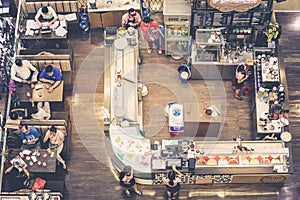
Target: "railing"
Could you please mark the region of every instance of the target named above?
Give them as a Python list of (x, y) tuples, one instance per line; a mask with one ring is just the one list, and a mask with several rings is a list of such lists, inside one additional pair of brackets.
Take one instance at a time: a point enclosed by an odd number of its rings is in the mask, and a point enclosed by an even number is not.
[[(0, 173), (0, 195), (2, 192), (2, 184), (4, 167), (4, 163), (6, 159), (7, 145), (7, 133), (8, 133), (6, 128), (4, 128), (2, 133), (3, 139), (2, 149), (1, 158), (1, 162), (0, 171), (3, 173)], [(18, 11), (15, 29), (14, 37), (13, 52), (15, 52), (14, 55), (12, 59), (14, 61), (17, 50), (17, 48), (19, 41), (19, 32), (18, 28), (19, 26), (20, 16), (22, 16), (21, 11), (21, 5), (22, 1), (20, 1), (18, 7)], [(12, 95), (10, 91), (8, 94), (8, 95), (6, 107), (5, 112), (5, 120), (8, 116), (9, 117), (11, 102)]]

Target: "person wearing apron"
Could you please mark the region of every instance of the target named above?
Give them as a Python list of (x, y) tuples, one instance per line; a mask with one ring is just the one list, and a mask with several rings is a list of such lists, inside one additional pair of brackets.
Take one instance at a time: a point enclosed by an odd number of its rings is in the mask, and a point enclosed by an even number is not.
[(125, 13), (122, 17), (122, 27), (125, 27), (123, 28), (128, 29), (130, 27), (134, 27), (132, 28), (138, 29), (139, 26), (142, 20), (140, 14), (136, 12), (133, 8), (130, 8), (127, 13)]

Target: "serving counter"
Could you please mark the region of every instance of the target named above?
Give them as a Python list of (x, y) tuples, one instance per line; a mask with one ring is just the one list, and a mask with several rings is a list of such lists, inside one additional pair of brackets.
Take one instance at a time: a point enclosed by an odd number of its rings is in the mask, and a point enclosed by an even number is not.
[(285, 83), (285, 79), (284, 66), (280, 66), (280, 59), (276, 55), (272, 49), (268, 48), (255, 48), (254, 52), (256, 60), (254, 67), (254, 86), (255, 90), (253, 103), (255, 108), (252, 116), (253, 120), (254, 131), (257, 133), (257, 139), (269, 139), (271, 140), (282, 139), (280, 134), (289, 130), (288, 125), (289, 125), (288, 118), (289, 107), (288, 100), (286, 92), (287, 87)]
[(136, 41), (133, 46), (129, 44), (131, 44), (128, 39), (132, 40), (132, 37), (128, 38), (127, 35), (115, 39), (112, 46), (107, 46), (105, 52), (106, 56), (105, 61), (105, 65), (106, 67), (104, 76), (105, 76), (104, 105), (109, 114), (107, 116), (110, 122), (116, 124), (123, 121), (123, 119), (140, 124), (142, 128), (141, 101), (138, 101), (138, 96), (137, 92), (138, 84), (138, 63), (137, 63), (139, 55), (137, 43)]
[(112, 0), (89, 0), (88, 7), (88, 12), (98, 12), (117, 11), (126, 11), (131, 8), (138, 10), (140, 9), (140, 1), (136, 0), (116, 0), (118, 1)]
[(111, 26), (117, 26), (121, 25), (121, 19), (123, 14), (127, 12), (128, 9), (133, 8), (136, 10), (140, 10), (141, 9), (140, 5), (140, 1), (136, 0), (116, 0), (118, 1), (112, 0), (89, 0), (88, 7), (89, 19), (91, 27), (98, 28), (103, 28)]
[(195, 41), (191, 47), (191, 61), (192, 66), (191, 73), (191, 79), (198, 80), (206, 79), (207, 80), (217, 80), (221, 79), (226, 80), (231, 80), (235, 72), (236, 67), (239, 63), (243, 62), (252, 61), (253, 57), (253, 51), (252, 47), (250, 48), (249, 42), (245, 42), (241, 44), (238, 42), (231, 42), (227, 41), (229, 37), (229, 30), (224, 30), (220, 28), (212, 28), (210, 29), (196, 29), (196, 36)]
[(209, 104), (205, 102), (202, 103), (186, 103), (183, 105), (184, 109), (184, 131), (183, 136), (188, 137), (218, 137), (220, 130), (222, 120), (223, 116), (221, 116), (221, 105), (219, 104), (214, 105), (210, 108), (216, 109), (214, 115), (207, 115), (205, 112), (208, 107), (209, 109)]
[[(162, 140), (160, 145), (153, 144), (154, 148), (148, 153), (149, 142), (146, 138), (142, 139), (141, 136), (136, 136), (130, 137), (129, 141), (126, 141), (126, 135), (123, 140), (124, 132), (119, 135), (111, 136), (114, 151), (112, 162), (120, 171), (124, 165), (129, 165), (133, 166), (138, 183), (146, 185), (156, 185), (163, 184), (162, 179), (171, 168), (172, 165), (176, 165), (183, 175), (181, 178), (183, 184), (221, 184), (260, 183), (276, 183), (281, 184), (285, 182), (289, 176), (293, 173), (290, 164), (291, 159), (289, 149), (282, 141), (262, 142), (264, 141), (204, 141), (182, 140)], [(125, 147), (122, 151), (124, 155), (117, 151), (122, 142)], [(139, 147), (144, 140), (145, 148)]]

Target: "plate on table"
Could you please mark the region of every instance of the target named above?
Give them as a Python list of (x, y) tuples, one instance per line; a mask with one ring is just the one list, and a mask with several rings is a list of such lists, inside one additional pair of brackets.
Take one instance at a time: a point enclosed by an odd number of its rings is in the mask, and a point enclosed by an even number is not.
[(25, 155), (30, 155), (31, 153), (31, 151), (29, 150), (24, 150), (21, 152)]
[(114, 47), (119, 50), (123, 50), (124, 49), (128, 46), (128, 42), (127, 39), (123, 38), (118, 38), (120, 39), (116, 39), (114, 42)]
[(281, 140), (285, 142), (290, 142), (292, 140), (292, 136), (290, 132), (285, 131), (281, 133), (280, 136)]

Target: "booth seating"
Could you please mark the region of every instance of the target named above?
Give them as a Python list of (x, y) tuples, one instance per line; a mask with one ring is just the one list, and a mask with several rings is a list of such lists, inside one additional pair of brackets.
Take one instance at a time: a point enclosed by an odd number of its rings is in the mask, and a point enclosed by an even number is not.
[[(42, 148), (47, 148), (47, 144), (44, 144), (42, 141), (44, 137), (50, 126), (55, 125), (59, 131), (60, 129), (64, 134), (65, 135), (64, 148), (61, 154), (61, 155), (66, 161), (68, 158), (68, 153), (69, 151), (68, 144), (70, 140), (68, 133), (72, 132), (71, 131), (71, 126), (69, 121), (61, 120), (35, 120), (29, 119), (31, 120), (22, 120), (21, 125), (27, 125), (30, 127), (34, 127), (41, 133), (41, 137), (40, 139)], [(19, 135), (17, 130), (9, 129), (8, 130), (8, 135), (7, 142), (8, 148), (20, 148), (21, 144), (21, 139)]]
[[(71, 126), (70, 121), (60, 120), (22, 120), (21, 124), (27, 125), (30, 127), (35, 127), (41, 134), (41, 142), (42, 142), (43, 139), (46, 133), (51, 125), (54, 125), (65, 134), (65, 138), (63, 152), (62, 150), (61, 155), (68, 165), (68, 152), (70, 151), (69, 144), (70, 144)], [(66, 170), (61, 169), (60, 171), (58, 167), (55, 173), (34, 173), (34, 177), (39, 177), (47, 181), (46, 182), (45, 188), (50, 190), (52, 191), (59, 192), (64, 195), (65, 186), (64, 182), (65, 180)], [(20, 148), (21, 142), (19, 142), (19, 146), (10, 146), (12, 141), (13, 142), (17, 140), (21, 141), (21, 139), (19, 135), (14, 132), (17, 130), (8, 129), (7, 146), (8, 144), (8, 158), (11, 151), (12, 152)], [(41, 144), (42, 148), (47, 148), (47, 144), (41, 143)], [(14, 140), (10, 140), (12, 139), (11, 135), (14, 135)], [(7, 188), (9, 185), (5, 184)]]
[[(62, 52), (52, 51), (56, 53), (52, 55), (47, 54), (45, 55), (36, 55), (38, 54), (31, 55), (17, 55), (16, 59), (17, 58), (18, 58), (22, 60), (27, 60), (31, 62), (31, 64), (35, 66), (38, 70), (40, 73), (48, 64), (52, 64), (55, 67), (61, 70), (63, 79), (64, 81), (64, 89), (67, 90), (71, 90), (72, 88), (72, 70), (73, 60), (72, 55), (73, 53), (71, 49), (64, 49), (66, 50)], [(51, 53), (51, 51), (47, 50), (47, 52)]]
[(72, 13), (76, 13), (76, 16), (79, 12), (79, 7), (78, 2), (77, 0), (55, 1), (44, 1), (40, 0), (37, 1), (23, 0), (23, 7), (24, 11), (27, 15), (29, 19), (33, 19), (39, 8), (43, 7), (44, 6), (50, 6), (55, 10), (57, 14), (63, 14), (63, 15)]

